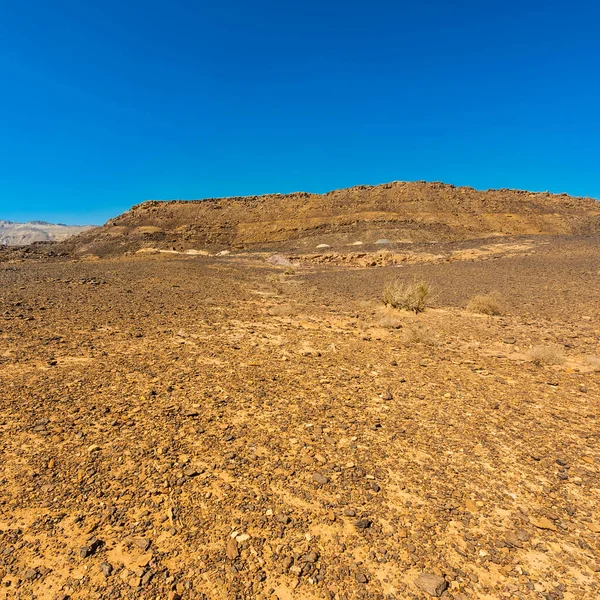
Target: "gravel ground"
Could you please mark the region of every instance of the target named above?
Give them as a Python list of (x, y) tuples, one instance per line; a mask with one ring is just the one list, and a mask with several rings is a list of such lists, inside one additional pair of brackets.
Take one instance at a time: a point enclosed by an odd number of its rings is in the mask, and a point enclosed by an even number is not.
[[(222, 258), (156, 255), (92, 261), (50, 260), (4, 261), (0, 268), (0, 598), (186, 598), (319, 599), (323, 598), (594, 599), (600, 595), (600, 483), (599, 479), (600, 329), (598, 318), (600, 247), (596, 239), (540, 239), (526, 250), (447, 261), (368, 268), (354, 265), (303, 263), (295, 268), (271, 266), (258, 254), (233, 254)], [(435, 305), (420, 315), (384, 309), (380, 299), (384, 283), (395, 276), (427, 278), (434, 285)], [(470, 295), (497, 290), (506, 300), (506, 314), (492, 317), (468, 313), (464, 308)], [(555, 361), (532, 361), (531, 347), (551, 348)]]

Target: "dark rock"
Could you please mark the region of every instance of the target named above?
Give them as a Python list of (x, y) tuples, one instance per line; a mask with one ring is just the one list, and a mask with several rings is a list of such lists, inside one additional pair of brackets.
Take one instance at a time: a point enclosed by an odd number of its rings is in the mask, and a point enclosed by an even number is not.
[(86, 558), (94, 554), (102, 544), (102, 541), (95, 537), (90, 539), (86, 545), (79, 548), (78, 555), (82, 558)]

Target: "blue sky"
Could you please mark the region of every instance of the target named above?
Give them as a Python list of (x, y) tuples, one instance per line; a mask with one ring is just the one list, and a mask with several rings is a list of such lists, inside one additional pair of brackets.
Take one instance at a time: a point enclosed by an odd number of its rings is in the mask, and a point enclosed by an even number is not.
[(41, 219), (71, 223), (99, 223), (146, 199), (196, 198), (304, 190), (317, 192), (364, 183), (424, 179), (478, 187), (512, 187), (600, 197), (600, 3), (589, 1), (467, 0), (408, 2), (301, 1), (113, 1), (0, 1), (0, 218), (16, 220)]

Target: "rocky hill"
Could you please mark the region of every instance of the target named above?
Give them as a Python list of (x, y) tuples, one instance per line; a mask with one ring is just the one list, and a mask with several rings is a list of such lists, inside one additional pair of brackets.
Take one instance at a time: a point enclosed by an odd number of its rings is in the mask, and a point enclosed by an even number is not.
[(42, 221), (32, 221), (25, 223), (20, 223), (4, 220), (0, 220), (0, 245), (9, 246), (23, 246), (37, 242), (54, 241), (62, 241), (82, 232), (91, 229), (91, 226), (69, 226), (61, 224), (53, 224)]
[(482, 191), (434, 182), (394, 182), (376, 186), (360, 186), (332, 191), (325, 194), (299, 193), (186, 201), (150, 201), (140, 204), (101, 227), (82, 234), (70, 241), (65, 247), (79, 254), (113, 255), (148, 248), (176, 250), (270, 249), (275, 248), (309, 250), (323, 244), (338, 247), (361, 243), (451, 241), (510, 235), (537, 235), (586, 234), (600, 232), (600, 204), (592, 199), (506, 189)]

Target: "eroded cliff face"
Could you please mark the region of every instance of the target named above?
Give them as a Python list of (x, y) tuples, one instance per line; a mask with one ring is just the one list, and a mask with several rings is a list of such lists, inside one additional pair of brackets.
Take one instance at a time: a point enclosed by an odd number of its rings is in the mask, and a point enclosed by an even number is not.
[(360, 186), (319, 194), (300, 193), (185, 201), (149, 201), (138, 205), (99, 228), (84, 233), (67, 242), (69, 250), (78, 254), (115, 255), (151, 247), (183, 251), (187, 249), (210, 250), (237, 248), (257, 249), (288, 248), (307, 250), (321, 244), (342, 246), (360, 241), (369, 245), (381, 239), (397, 242), (455, 241), (506, 235), (563, 235), (600, 232), (600, 204), (592, 199), (506, 189), (481, 191), (434, 182), (393, 182), (377, 186)]

